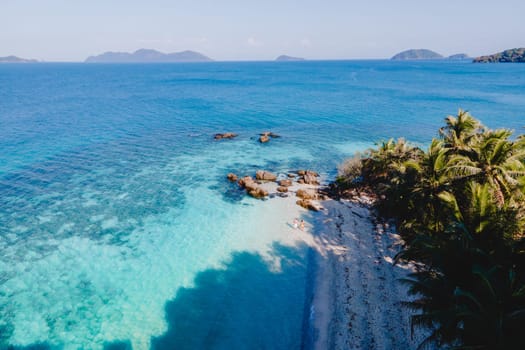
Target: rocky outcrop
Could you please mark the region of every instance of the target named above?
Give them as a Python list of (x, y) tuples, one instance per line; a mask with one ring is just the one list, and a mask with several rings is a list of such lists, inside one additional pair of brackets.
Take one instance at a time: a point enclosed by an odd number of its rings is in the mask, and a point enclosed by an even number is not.
[(250, 176), (245, 176), (238, 180), (238, 185), (242, 187), (244, 187), (246, 183), (250, 182), (254, 182), (253, 178)]
[(259, 138), (259, 142), (261, 143), (265, 143), (270, 141), (270, 138), (269, 137), (265, 135), (261, 135)]
[(227, 175), (227, 179), (232, 182), (237, 182), (238, 178), (237, 175), (233, 174), (234, 173), (230, 173)]
[(278, 138), (281, 136), (279, 135), (269, 131), (261, 133), (259, 138), (259, 142), (264, 143), (269, 142), (270, 140), (270, 138)]
[(319, 177), (319, 174), (317, 172), (309, 170), (298, 170), (297, 172), (299, 176), (298, 183), (302, 184), (319, 185), (319, 180), (318, 182), (317, 177)]
[(267, 191), (260, 187), (258, 183), (250, 176), (245, 176), (238, 181), (239, 186), (245, 189), (248, 195), (249, 195), (255, 198), (262, 199), (268, 196), (269, 195), (268, 191)]
[(239, 186), (248, 190), (251, 190), (257, 187), (258, 184), (257, 184), (251, 176), (245, 176), (238, 181)]
[(255, 198), (261, 199), (266, 197), (270, 194), (267, 191), (259, 187), (257, 187), (249, 191), (248, 192), (249, 195)]
[(511, 49), (491, 55), (483, 56), (478, 57), (473, 60), (474, 63), (525, 63), (525, 48), (514, 48), (516, 49)]
[(303, 176), (303, 181), (304, 179), (305, 184), (318, 185), (319, 185), (319, 183), (316, 176), (309, 174), (307, 174)]
[(277, 177), (276, 175), (270, 172), (262, 170), (258, 170), (256, 173), (256, 178), (257, 180), (270, 181), (276, 181)]
[(218, 133), (214, 135), (214, 139), (216, 140), (227, 139), (232, 139), (238, 136), (237, 134), (230, 132), (226, 132), (228, 133)]
[(321, 206), (315, 203), (308, 199), (303, 199), (296, 201), (296, 204), (306, 209), (314, 211), (319, 211), (323, 208)]
[(278, 182), (279, 186), (288, 187), (292, 186), (293, 184), (292, 180), (288, 179), (283, 179)]
[[(235, 173), (228, 173), (227, 179), (232, 182), (237, 181), (238, 185), (245, 190), (247, 194), (255, 198), (263, 199), (269, 196), (270, 198), (281, 197), (287, 197), (290, 190), (294, 184), (294, 180), (297, 179), (297, 183), (301, 184), (315, 185), (319, 184), (317, 179), (319, 175), (317, 172), (310, 170), (298, 170), (297, 175), (293, 173), (287, 173), (288, 177), (277, 181), (277, 174), (264, 170), (257, 170), (254, 178), (251, 176), (246, 176), (239, 178)], [(297, 204), (307, 209), (317, 211), (322, 208), (313, 201), (323, 199), (325, 196), (317, 192), (317, 189), (310, 186), (307, 188), (300, 188), (295, 191), (295, 195), (298, 199)], [(265, 182), (277, 182), (278, 187), (266, 187)], [(266, 188), (274, 188), (270, 194)]]
[(317, 199), (317, 194), (311, 190), (303, 189), (298, 189), (296, 192), (296, 196), (303, 199), (308, 200), (313, 199)]

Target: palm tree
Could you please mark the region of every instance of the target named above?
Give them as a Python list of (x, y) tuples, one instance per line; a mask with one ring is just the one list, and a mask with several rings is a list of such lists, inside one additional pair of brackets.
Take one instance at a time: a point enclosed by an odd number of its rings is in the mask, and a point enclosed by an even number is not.
[(474, 263), (468, 274), (458, 281), (453, 279), (445, 273), (434, 270), (426, 270), (415, 273), (401, 281), (409, 285), (409, 294), (414, 296), (413, 300), (402, 304), (419, 313), (412, 316), (411, 321), (412, 331), (417, 327), (430, 330), (428, 337), (419, 345), (418, 349), (436, 346), (451, 345), (451, 349), (523, 349), (525, 345), (525, 338), (522, 334), (522, 326), (525, 321), (525, 285), (523, 279), (519, 279), (515, 267), (490, 264), (485, 267)]
[(491, 187), (497, 203), (501, 207), (504, 203), (505, 199), (512, 199), (513, 194), (520, 195), (520, 183), (519, 179), (525, 176), (525, 165), (522, 160), (525, 158), (525, 150), (519, 144), (508, 140), (512, 133), (510, 130), (502, 129), (493, 131), (485, 131), (473, 145), (471, 149), (468, 153), (451, 156), (449, 170), (451, 175), (457, 179), (470, 179), (479, 181), (482, 183), (488, 183)]
[(398, 230), (405, 242), (404, 248), (396, 257), (396, 261), (402, 260), (415, 262), (416, 270), (405, 280), (414, 299), (404, 304), (417, 312), (412, 318), (412, 327), (427, 327), (431, 332), (420, 348), (433, 345), (462, 349), (525, 349), (525, 338), (522, 333), (525, 317), (525, 135), (511, 140), (512, 131), (503, 129), (491, 131), (485, 128), (467, 112), (460, 110), (456, 117), (446, 117), (446, 125), (440, 129), (441, 139), (433, 139), (426, 153), (401, 139), (384, 141), (376, 150), (370, 150), (368, 158), (363, 160), (363, 184), (372, 188), (379, 196), (378, 208), (395, 219)]
[(405, 167), (405, 164), (410, 161), (417, 161), (423, 153), (419, 148), (410, 145), (403, 139), (401, 138), (396, 141), (391, 139), (379, 145), (378, 150), (369, 150), (369, 157), (363, 162), (363, 177), (366, 181), (380, 197), (389, 198), (380, 202), (379, 210), (384, 214), (391, 217), (401, 215), (398, 211), (407, 209), (405, 202), (409, 198), (411, 185), (416, 179), (414, 178), (415, 172)]
[(445, 118), (446, 126), (440, 128), (439, 132), (445, 142), (445, 147), (455, 152), (468, 150), (470, 144), (475, 138), (479, 131), (484, 129), (481, 123), (473, 117), (466, 111), (460, 109), (457, 116), (449, 116)]

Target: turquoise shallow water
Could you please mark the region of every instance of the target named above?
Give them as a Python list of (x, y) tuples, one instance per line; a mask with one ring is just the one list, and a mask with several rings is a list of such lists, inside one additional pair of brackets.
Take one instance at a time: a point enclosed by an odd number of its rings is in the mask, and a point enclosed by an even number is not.
[[(325, 179), (333, 178), (337, 163), (357, 150), (367, 148), (380, 138), (404, 136), (419, 143), (434, 135), (446, 115), (466, 108), (490, 127), (511, 127), (521, 132), (525, 122), (525, 65), (476, 65), (465, 62), (342, 61), (277, 63), (272, 62), (133, 65), (46, 64), (0, 65), (0, 327), (0, 346), (64, 349), (92, 348), (155, 349), (295, 349), (307, 347), (309, 306), (309, 250), (281, 235), (287, 219), (271, 200), (264, 202), (248, 199), (223, 179), (228, 172), (249, 173), (262, 167), (278, 172), (305, 166), (320, 171)], [(269, 129), (284, 136), (262, 146), (254, 140), (258, 132)], [(241, 135), (235, 141), (213, 142), (213, 132), (234, 131)]]

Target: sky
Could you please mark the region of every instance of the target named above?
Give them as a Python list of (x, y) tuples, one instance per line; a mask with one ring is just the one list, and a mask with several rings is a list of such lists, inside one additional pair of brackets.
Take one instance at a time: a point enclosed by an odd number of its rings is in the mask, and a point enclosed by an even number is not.
[(122, 51), (131, 52), (141, 48), (150, 48), (165, 52), (195, 50), (217, 60), (270, 60), (282, 54), (314, 59), (373, 59), (388, 58), (401, 51), (414, 48), (428, 48), (444, 55), (464, 53), (474, 56), (489, 54), (516, 47), (525, 47), (524, 0), (359, 0), (148, 0), (0, 0), (0, 56), (13, 55), (47, 61), (83, 61), (86, 57), (109, 51)]

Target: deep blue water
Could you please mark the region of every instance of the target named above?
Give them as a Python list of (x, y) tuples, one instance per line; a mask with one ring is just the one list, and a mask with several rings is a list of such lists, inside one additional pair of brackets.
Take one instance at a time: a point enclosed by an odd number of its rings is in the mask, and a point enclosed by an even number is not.
[[(282, 172), (299, 167), (319, 170), (327, 181), (335, 176), (337, 163), (357, 150), (367, 148), (380, 139), (402, 136), (422, 144), (435, 135), (445, 116), (465, 108), (490, 127), (509, 127), (521, 133), (525, 124), (525, 64), (472, 64), (468, 62), (309, 61), (305, 62), (276, 62), (125, 65), (103, 64), (2, 64), (0, 73), (0, 347), (39, 345), (52, 348), (108, 348), (269, 349), (292, 349), (304, 346), (309, 294), (307, 249), (280, 236), (279, 225), (264, 227), (273, 212), (271, 203), (246, 199), (223, 180), (228, 172), (250, 173), (259, 168)], [(284, 136), (266, 145), (257, 144), (255, 136), (268, 129)], [(213, 133), (234, 131), (240, 135), (235, 141), (213, 142)], [(281, 261), (279, 269), (271, 264), (274, 259)]]

